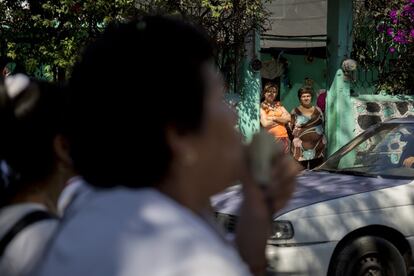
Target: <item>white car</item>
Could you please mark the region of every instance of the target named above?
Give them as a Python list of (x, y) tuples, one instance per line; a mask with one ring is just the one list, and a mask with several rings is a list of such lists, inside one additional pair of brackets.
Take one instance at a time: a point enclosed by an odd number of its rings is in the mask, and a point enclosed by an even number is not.
[[(394, 276), (407, 275), (413, 259), (414, 237), (414, 169), (405, 167), (410, 161), (409, 157), (414, 156), (414, 118), (392, 119), (392, 120), (372, 127), (354, 139), (330, 157), (325, 163), (315, 170), (303, 172), (298, 178), (297, 187), (292, 199), (284, 209), (274, 215), (273, 236), (268, 240), (267, 253), (269, 261), (269, 270), (279, 275), (342, 275), (346, 276), (371, 275), (381, 275)], [(212, 198), (212, 202), (217, 211), (217, 217), (230, 233), (237, 225), (238, 208), (242, 199), (239, 185), (235, 186)]]

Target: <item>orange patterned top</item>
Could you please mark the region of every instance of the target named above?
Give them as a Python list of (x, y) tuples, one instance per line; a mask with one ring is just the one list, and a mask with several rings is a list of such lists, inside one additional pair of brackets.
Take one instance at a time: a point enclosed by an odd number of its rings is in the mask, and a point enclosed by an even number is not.
[[(276, 117), (280, 117), (283, 115), (283, 111), (282, 111), (280, 102), (276, 102), (275, 106), (273, 107), (266, 104), (262, 104), (261, 108), (262, 108), (266, 115), (267, 116)], [(275, 136), (275, 138), (284, 138), (288, 137), (288, 135), (286, 127), (282, 124), (277, 124), (275, 125), (267, 128), (268, 132)]]

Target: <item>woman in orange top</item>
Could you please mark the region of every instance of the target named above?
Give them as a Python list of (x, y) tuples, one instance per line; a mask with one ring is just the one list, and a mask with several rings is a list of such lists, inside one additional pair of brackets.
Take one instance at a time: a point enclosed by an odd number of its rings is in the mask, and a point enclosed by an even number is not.
[(290, 122), (291, 118), (290, 115), (284, 107), (280, 103), (275, 101), (278, 91), (278, 87), (273, 84), (266, 84), (263, 92), (264, 96), (264, 100), (261, 104), (260, 113), (260, 119), (262, 127), (266, 128), (275, 138), (278, 141), (282, 142), (286, 153), (290, 152), (289, 151), (289, 140), (288, 133), (286, 128), (286, 124)]

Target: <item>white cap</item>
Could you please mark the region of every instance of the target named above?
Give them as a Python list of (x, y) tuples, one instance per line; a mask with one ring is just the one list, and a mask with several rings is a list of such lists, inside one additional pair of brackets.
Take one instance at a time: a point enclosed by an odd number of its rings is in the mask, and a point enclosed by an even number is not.
[(15, 74), (17, 75), (13, 75), (6, 78), (5, 79), (4, 83), (5, 83), (7, 93), (10, 98), (14, 98), (16, 97), (29, 86), (30, 82), (30, 78), (23, 74)]

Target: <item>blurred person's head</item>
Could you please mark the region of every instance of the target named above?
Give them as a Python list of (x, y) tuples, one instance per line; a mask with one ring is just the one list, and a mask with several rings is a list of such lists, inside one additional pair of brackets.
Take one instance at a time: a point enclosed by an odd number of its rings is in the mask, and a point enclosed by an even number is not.
[(300, 104), (305, 107), (309, 107), (312, 106), (312, 101), (313, 93), (312, 88), (308, 86), (303, 86), (305, 87), (301, 87), (298, 91), (298, 96)]
[(23, 202), (36, 202), (45, 204), (50, 210), (55, 211), (56, 201), (65, 181), (70, 177), (72, 172), (66, 142), (62, 135), (64, 98), (62, 89), (50, 83), (33, 81), (24, 75), (18, 74), (6, 78), (0, 88), (0, 120), (2, 128), (2, 134), (0, 138), (0, 155), (3, 162), (4, 181), (0, 188), (0, 206)]
[(10, 62), (12, 61), (8, 62), (3, 66), (2, 67), (2, 73), (1, 75), (3, 79), (12, 75), (21, 74), (25, 74), (26, 72), (26, 71), (23, 65), (19, 62)]
[[(214, 65), (213, 47), (207, 35), (190, 24), (161, 17), (144, 17), (143, 19), (109, 27), (101, 37), (86, 49), (79, 64), (75, 66), (70, 83), (70, 143), (75, 167), (88, 183), (100, 187), (128, 186), (133, 188), (142, 187), (157, 187), (191, 207), (196, 202), (205, 204), (209, 196), (220, 191), (237, 178), (241, 155), (240, 138), (234, 129), (236, 117), (223, 101), (223, 80)], [(108, 72), (107, 67), (123, 69)]]
[(5, 78), (11, 75), (12, 71), (12, 68), (11, 63), (8, 63), (3, 67), (2, 72), (2, 77)]
[(271, 83), (267, 83), (264, 88), (263, 91), (264, 101), (268, 103), (273, 103), (275, 100), (278, 94), (278, 89), (277, 85)]

